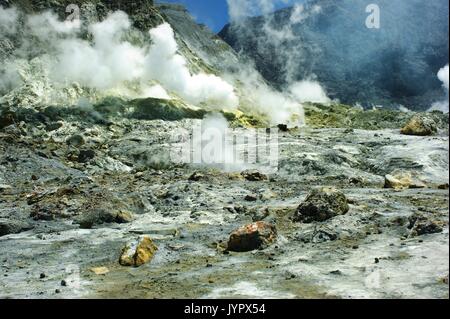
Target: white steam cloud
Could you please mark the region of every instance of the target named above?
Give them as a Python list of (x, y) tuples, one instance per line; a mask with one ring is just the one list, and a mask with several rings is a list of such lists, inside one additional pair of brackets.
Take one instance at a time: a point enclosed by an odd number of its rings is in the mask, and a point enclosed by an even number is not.
[(438, 102), (435, 102), (432, 106), (429, 111), (432, 111), (436, 110), (441, 111), (444, 113), (448, 113), (449, 111), (449, 65), (447, 64), (446, 66), (439, 70), (439, 71), (437, 75), (438, 79), (443, 83), (443, 87), (445, 88), (446, 92), (446, 100)]
[(443, 83), (444, 88), (445, 87), (448, 92), (449, 90), (449, 65), (447, 65), (443, 68), (439, 70), (437, 77), (438, 75), (439, 81), (440, 79)]
[(322, 86), (318, 82), (310, 81), (305, 80), (305, 81), (296, 82), (290, 86), (289, 90), (296, 99), (301, 102), (306, 102), (321, 103), (325, 104), (331, 102)]
[[(48, 76), (55, 86), (67, 86), (76, 83), (84, 87), (100, 90), (115, 89), (125, 91), (124, 88), (131, 83), (139, 88), (140, 93), (135, 96), (142, 96), (146, 94), (159, 98), (169, 98), (168, 92), (181, 97), (190, 103), (216, 109), (235, 109), (239, 102), (232, 86), (217, 76), (203, 73), (191, 74), (184, 57), (177, 53), (178, 48), (171, 25), (165, 23), (149, 31), (152, 44), (148, 46), (138, 46), (124, 40), (131, 29), (131, 24), (127, 14), (121, 11), (117, 11), (108, 15), (104, 21), (87, 25), (87, 30), (92, 37), (91, 41), (82, 39), (79, 35), (81, 30), (79, 21), (60, 21), (53, 13), (48, 12), (26, 17), (25, 27), (38, 41), (38, 48), (31, 40), (22, 44), (21, 53), (16, 51), (17, 56), (36, 51), (48, 67)], [(17, 31), (17, 9), (4, 9), (0, 7), (0, 30), (7, 29)], [(0, 68), (0, 91), (13, 87), (10, 80), (20, 59), (13, 60)]]
[(146, 59), (146, 70), (148, 70), (146, 75), (149, 79), (158, 80), (167, 88), (176, 92), (187, 100), (193, 103), (200, 103), (205, 102), (211, 105), (220, 106), (221, 104), (226, 108), (235, 108), (238, 104), (238, 100), (233, 91), (233, 87), (222, 79), (214, 75), (206, 74), (202, 74), (191, 75), (186, 65), (186, 60), (180, 55), (176, 53), (178, 49), (177, 44), (174, 38), (174, 33), (170, 25), (166, 23), (149, 31), (153, 42)]
[[(304, 125), (303, 107), (301, 103), (309, 102), (320, 103), (327, 103), (331, 102), (327, 95), (325, 90), (317, 81), (311, 80), (315, 75), (305, 74), (304, 79), (299, 81), (295, 77), (297, 67), (302, 58), (299, 54), (302, 50), (298, 50), (297, 45), (301, 45), (294, 34), (293, 26), (300, 23), (310, 15), (319, 13), (321, 9), (318, 5), (307, 9), (303, 5), (291, 0), (227, 0), (230, 17), (234, 33), (240, 38), (255, 37), (247, 32), (252, 29), (245, 24), (248, 17), (259, 15), (264, 18), (261, 34), (256, 39), (256, 51), (261, 52), (272, 49), (267, 55), (278, 59), (283, 70), (286, 85), (282, 92), (277, 92), (264, 83), (258, 74), (249, 68), (241, 73), (240, 78), (250, 99), (258, 106), (260, 111), (269, 116), (273, 125), (283, 123), (291, 126)], [(294, 4), (291, 15), (287, 24), (280, 28), (274, 20), (272, 13), (279, 4)], [(288, 41), (296, 45), (286, 51), (282, 45)]]
[(1, 5), (0, 8), (0, 29), (1, 33), (6, 34), (12, 34), (16, 32), (16, 29), (18, 14), (17, 10), (14, 8), (8, 8), (4, 9)]

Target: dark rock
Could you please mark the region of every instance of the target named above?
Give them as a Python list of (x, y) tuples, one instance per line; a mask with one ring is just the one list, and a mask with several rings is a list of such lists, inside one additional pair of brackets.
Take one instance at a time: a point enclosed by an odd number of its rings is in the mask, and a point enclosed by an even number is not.
[(3, 218), (0, 218), (0, 236), (4, 236), (10, 234), (14, 234), (22, 232), (33, 228), (32, 226), (24, 222), (19, 221), (15, 220), (11, 220)]
[(339, 215), (345, 214), (350, 210), (346, 196), (341, 192), (333, 188), (314, 189), (307, 197), (305, 201), (299, 206), (294, 216), (294, 221), (307, 223), (316, 222), (322, 222)]
[(37, 221), (37, 220), (41, 220), (48, 221), (55, 220), (58, 214), (61, 210), (62, 209), (55, 204), (43, 204), (39, 203), (34, 206), (30, 214), (30, 217)]
[(63, 123), (61, 122), (54, 122), (50, 123), (45, 127), (46, 131), (50, 132), (53, 131), (57, 130), (63, 126)]
[(81, 145), (85, 144), (85, 140), (84, 137), (78, 134), (76, 134), (68, 138), (66, 142), (69, 146), (78, 147), (83, 146)]
[(258, 200), (258, 196), (254, 194), (248, 194), (247, 196), (246, 194), (245, 200), (250, 202), (254, 202)]
[(95, 158), (96, 152), (92, 150), (81, 150), (79, 153), (78, 158), (78, 162), (83, 163), (89, 162), (90, 161)]
[(96, 225), (99, 225), (107, 223), (128, 223), (132, 221), (133, 217), (130, 212), (122, 211), (117, 212), (117, 211), (103, 209), (99, 209), (94, 211), (86, 213), (80, 217), (77, 221), (81, 228), (85, 229), (89, 229)]
[(234, 231), (230, 236), (227, 247), (227, 250), (231, 251), (240, 252), (245, 252), (267, 247), (275, 241), (277, 237), (277, 232), (275, 226), (272, 225), (265, 222), (257, 222), (242, 227)]
[(288, 132), (289, 130), (288, 126), (285, 124), (280, 124), (277, 126), (280, 131), (283, 132)]
[(203, 179), (204, 179), (205, 176), (202, 174), (198, 172), (194, 172), (189, 178), (188, 180), (190, 181), (194, 181), (197, 182)]
[(7, 194), (11, 193), (12, 189), (13, 189), (12, 186), (4, 184), (0, 184), (0, 194)]
[(409, 218), (409, 223), (408, 227), (410, 231), (409, 237), (414, 237), (423, 235), (427, 234), (440, 233), (443, 231), (443, 223), (441, 222), (432, 220), (428, 217), (424, 215), (419, 213), (415, 213), (414, 215)]
[(297, 240), (304, 243), (321, 243), (326, 242), (333, 241), (337, 240), (339, 236), (338, 235), (335, 231), (324, 227), (321, 227), (323, 228), (311, 230), (306, 232), (303, 232), (297, 236)]
[(263, 174), (260, 172), (256, 170), (247, 170), (241, 173), (241, 174), (246, 180), (251, 181), (263, 181), (268, 180), (268, 179), (267, 175)]
[(12, 124), (14, 124), (15, 120), (14, 113), (9, 110), (5, 108), (6, 109), (0, 110), (0, 129), (2, 129)]

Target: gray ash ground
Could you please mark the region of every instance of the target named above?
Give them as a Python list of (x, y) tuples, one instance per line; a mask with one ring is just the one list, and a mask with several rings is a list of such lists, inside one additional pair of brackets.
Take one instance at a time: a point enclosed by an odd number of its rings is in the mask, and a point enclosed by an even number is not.
[[(197, 298), (448, 298), (449, 247), (448, 234), (448, 129), (430, 137), (403, 136), (399, 129), (361, 130), (330, 128), (305, 128), (281, 133), (279, 170), (263, 181), (248, 181), (238, 172), (226, 172), (216, 168), (167, 164), (170, 133), (177, 128), (192, 126), (194, 120), (175, 121), (116, 119), (110, 123), (98, 123), (68, 116), (53, 126), (23, 121), (3, 128), (0, 137), (0, 298)], [(295, 211), (313, 188), (334, 186), (346, 195), (350, 204), (350, 212), (323, 222), (304, 223), (292, 222)], [(273, 223), (279, 232), (277, 242), (264, 249), (244, 253), (226, 252), (225, 248), (230, 232), (243, 225), (261, 220)], [(140, 235), (149, 235), (159, 248), (152, 262), (138, 268), (121, 267), (118, 262), (122, 247)], [(385, 175), (399, 169), (413, 172), (427, 185), (425, 189), (384, 189)], [(79, 222), (93, 217), (93, 228), (82, 229)], [(107, 267), (110, 271), (102, 276), (91, 271), (93, 267)], [(420, 223), (419, 232), (413, 232), (411, 223)], [(429, 224), (441, 226), (436, 230)]]

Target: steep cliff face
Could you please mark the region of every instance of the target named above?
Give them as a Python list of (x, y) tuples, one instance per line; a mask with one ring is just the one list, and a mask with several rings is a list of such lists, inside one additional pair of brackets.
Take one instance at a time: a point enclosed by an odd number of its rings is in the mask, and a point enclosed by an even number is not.
[(449, 55), (448, 32), (448, 0), (426, 1), (417, 0), (407, 1), (395, 1), (381, 0), (376, 2), (380, 9), (380, 29), (370, 29), (366, 27), (366, 20), (370, 13), (366, 13), (366, 7), (374, 1), (351, 0), (347, 1), (315, 0), (307, 2), (303, 11), (293, 8), (284, 9), (269, 16), (251, 18), (225, 27), (219, 35), (237, 51), (241, 51), (252, 58), (265, 78), (275, 85), (281, 87), (292, 81), (314, 76), (325, 86), (330, 96), (349, 104), (360, 103), (366, 106), (378, 105), (391, 106), (400, 104), (413, 109), (428, 109), (434, 101), (442, 98), (444, 92), (436, 75), (439, 70), (448, 63)]
[(184, 41), (188, 48), (209, 65), (220, 71), (225, 72), (232, 71), (239, 62), (238, 58), (235, 52), (229, 45), (216, 35), (206, 26), (197, 24), (184, 6), (173, 4), (161, 4), (156, 6), (158, 10), (167, 21), (171, 24), (178, 35)]
[[(203, 108), (204, 97), (212, 94), (221, 99), (231, 97), (233, 101), (215, 103), (219, 109), (231, 104), (235, 108), (237, 103), (232, 86), (218, 78), (239, 62), (232, 48), (205, 27), (197, 24), (183, 7), (174, 5), (154, 5), (153, 1), (118, 1), (114, 0), (72, 1), (67, 0), (49, 1), (12, 1), (0, 0), (1, 15), (11, 15), (11, 24), (4, 20), (0, 26), (0, 77), (0, 102), (11, 107), (57, 104), (72, 105), (82, 96), (95, 101), (102, 96), (122, 96), (124, 92), (133, 91), (133, 98), (146, 96), (150, 84), (150, 96), (185, 100), (187, 94), (193, 98), (188, 102)], [(75, 28), (71, 16), (82, 22)], [(65, 76), (67, 67), (76, 77)], [(63, 77), (55, 79), (53, 73), (64, 73)], [(99, 77), (94, 86), (89, 78)], [(9, 27), (14, 28), (13, 32), (2, 32)], [(108, 86), (109, 79), (116, 84)], [(92, 68), (86, 67), (86, 63), (91, 64)], [(154, 85), (158, 85), (156, 95)], [(55, 90), (56, 85), (61, 86)]]

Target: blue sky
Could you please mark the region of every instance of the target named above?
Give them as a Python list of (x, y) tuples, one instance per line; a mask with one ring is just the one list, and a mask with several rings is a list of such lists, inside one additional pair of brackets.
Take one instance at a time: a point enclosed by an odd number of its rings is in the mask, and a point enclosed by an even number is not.
[[(198, 23), (202, 23), (207, 25), (215, 32), (219, 32), (223, 27), (229, 21), (227, 1), (225, 0), (159, 0), (156, 2), (163, 3), (180, 3), (185, 5), (194, 17)], [(281, 3), (278, 7), (282, 7)]]

